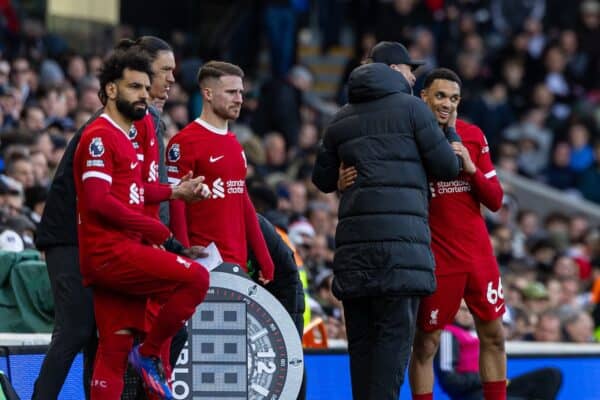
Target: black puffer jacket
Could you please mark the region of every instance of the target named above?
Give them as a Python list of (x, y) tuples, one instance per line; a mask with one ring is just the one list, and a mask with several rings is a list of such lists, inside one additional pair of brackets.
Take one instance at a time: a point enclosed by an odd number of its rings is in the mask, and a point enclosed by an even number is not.
[(376, 63), (360, 66), (353, 71), (349, 79), (349, 103), (338, 112), (326, 130), (313, 173), (313, 182), (323, 192), (333, 192), (336, 188), (339, 165), (355, 166), (358, 172), (355, 184), (346, 190), (341, 197), (336, 235), (336, 251), (334, 261), (334, 294), (341, 299), (365, 296), (394, 295), (426, 295), (435, 291), (434, 262), (430, 247), (430, 233), (428, 225), (428, 175), (439, 180), (453, 180), (459, 173), (458, 160), (428, 107), (418, 98), (410, 95), (411, 90), (403, 76), (386, 65)]

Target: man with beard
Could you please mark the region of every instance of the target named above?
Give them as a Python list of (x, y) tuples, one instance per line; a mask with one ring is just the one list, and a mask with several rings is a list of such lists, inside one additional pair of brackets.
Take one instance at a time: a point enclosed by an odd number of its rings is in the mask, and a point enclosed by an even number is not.
[[(143, 36), (136, 40), (122, 39), (115, 49), (126, 51), (134, 51), (145, 54), (149, 57), (153, 74), (151, 87), (149, 93), (152, 104), (143, 118), (134, 122), (134, 127), (127, 133), (142, 165), (142, 177), (146, 193), (156, 193), (153, 199), (146, 197), (143, 213), (168, 225), (168, 201), (163, 201), (172, 198), (172, 188), (167, 183), (166, 169), (164, 161), (164, 142), (163, 138), (164, 126), (160, 120), (160, 113), (167, 99), (170, 87), (174, 82), (174, 75), (175, 63), (173, 51), (169, 44), (154, 36)], [(187, 339), (187, 329), (183, 326), (173, 339), (165, 342), (162, 351), (162, 360), (167, 378), (171, 376), (172, 369)], [(196, 246), (185, 248), (173, 238), (164, 244), (166, 250), (195, 259), (204, 255), (202, 247)], [(126, 385), (123, 395), (123, 400), (134, 399), (144, 399), (143, 390), (137, 387), (135, 373), (129, 371), (126, 378)], [(146, 313), (149, 326), (155, 320), (162, 305), (150, 300), (147, 305)], [(202, 176), (191, 181), (199, 181), (197, 189), (200, 193), (199, 197), (208, 195), (209, 191), (207, 186), (201, 183)], [(191, 179), (191, 172), (184, 180)]]
[[(36, 239), (36, 247), (45, 252), (48, 272), (52, 287), (55, 306), (55, 326), (50, 345), (34, 387), (33, 400), (57, 399), (76, 354), (83, 348), (84, 360), (84, 390), (89, 400), (89, 388), (97, 343), (91, 290), (83, 287), (79, 264), (74, 180), (73, 173), (73, 158), (83, 130), (105, 111), (101, 109), (91, 117), (70, 142), (60, 163), (52, 183)], [(136, 51), (144, 52), (150, 59), (153, 74), (149, 100), (162, 106), (168, 95), (168, 90), (173, 81), (174, 62), (172, 49), (167, 43), (156, 37), (146, 36), (132, 42), (139, 47)], [(194, 193), (203, 178), (195, 178), (170, 188), (163, 188), (163, 198), (157, 197), (156, 201), (172, 198), (181, 198), (187, 201), (196, 198)], [(149, 113), (141, 120), (136, 122), (141, 138), (145, 133), (145, 129), (150, 129), (153, 136), (156, 130), (156, 143), (160, 149), (162, 138), (159, 134), (159, 114), (154, 108), (148, 107)], [(127, 39), (116, 46), (115, 50), (124, 51), (132, 45)], [(147, 161), (142, 162), (142, 168), (150, 176), (150, 156)], [(159, 177), (166, 177), (164, 162), (159, 161)], [(178, 354), (183, 344), (177, 344), (173, 353)], [(198, 252), (184, 254), (192, 258), (197, 258)], [(149, 204), (147, 195), (145, 201), (146, 208), (152, 208)], [(185, 342), (185, 336), (177, 342)], [(140, 152), (146, 152), (145, 148), (140, 148)], [(151, 188), (146, 194), (152, 194)]]
[(249, 198), (245, 183), (247, 163), (244, 151), (233, 133), (228, 130), (228, 121), (237, 119), (243, 100), (243, 71), (236, 65), (218, 61), (210, 61), (201, 68), (198, 75), (198, 81), (203, 98), (203, 109), (201, 115), (172, 138), (167, 147), (167, 168), (170, 182), (176, 184), (191, 171), (194, 175), (201, 174), (210, 188), (212, 196), (201, 202), (187, 205), (180, 201), (171, 201), (170, 206), (170, 225), (177, 239), (185, 245), (195, 245), (206, 246), (212, 242), (216, 244), (225, 262), (234, 263), (247, 270), (248, 243), (260, 265), (259, 279), (264, 285), (273, 279), (274, 267), (258, 222), (255, 210)]
[[(105, 106), (104, 113), (84, 130), (74, 157), (74, 173), (79, 221), (78, 229), (81, 269), (84, 284), (93, 288), (94, 308), (99, 337), (99, 343), (92, 380), (91, 399), (119, 399), (123, 388), (123, 376), (128, 360), (140, 374), (151, 391), (162, 398), (172, 399), (159, 355), (164, 342), (179, 330), (205, 296), (209, 279), (206, 269), (189, 259), (164, 251), (161, 245), (171, 237), (169, 230), (156, 219), (144, 215), (144, 196), (152, 197), (157, 193), (144, 193), (142, 167), (128, 134), (133, 122), (145, 117), (151, 72), (147, 58), (132, 51), (114, 53), (106, 62), (100, 75), (101, 89), (100, 96)], [(136, 346), (131, 350), (133, 343), (132, 331), (144, 330), (146, 303), (147, 299), (155, 299), (164, 305), (141, 345)]]

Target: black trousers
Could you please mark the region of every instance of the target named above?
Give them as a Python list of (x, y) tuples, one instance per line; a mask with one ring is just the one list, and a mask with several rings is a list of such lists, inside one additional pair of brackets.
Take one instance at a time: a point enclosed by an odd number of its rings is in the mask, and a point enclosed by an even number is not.
[(349, 353), (353, 400), (398, 400), (406, 369), (410, 354), (415, 331), (417, 311), (420, 298), (411, 296), (379, 296), (348, 299), (343, 301)]
[(93, 369), (93, 364), (97, 342), (92, 295), (92, 291), (88, 288), (83, 287), (79, 264), (79, 252), (77, 246), (58, 246), (47, 249), (46, 258), (48, 273), (54, 298), (55, 316), (55, 324), (50, 345), (34, 387), (33, 400), (56, 400), (74, 359), (78, 352), (83, 349), (84, 357), (84, 387), (86, 396), (89, 400), (89, 385)]

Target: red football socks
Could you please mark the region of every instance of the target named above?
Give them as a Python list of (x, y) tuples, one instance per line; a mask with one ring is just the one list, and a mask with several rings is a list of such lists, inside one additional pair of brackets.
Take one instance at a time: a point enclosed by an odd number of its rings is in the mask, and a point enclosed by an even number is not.
[(501, 380), (503, 381), (483, 382), (483, 392), (485, 400), (506, 400), (506, 380)]
[(115, 334), (100, 338), (94, 368), (90, 392), (90, 396), (92, 400), (120, 400), (124, 385), (123, 377), (127, 366), (127, 358), (133, 344), (133, 337), (130, 335), (123, 335)]
[(412, 397), (413, 400), (433, 400), (433, 393), (427, 393), (423, 394), (413, 394)]

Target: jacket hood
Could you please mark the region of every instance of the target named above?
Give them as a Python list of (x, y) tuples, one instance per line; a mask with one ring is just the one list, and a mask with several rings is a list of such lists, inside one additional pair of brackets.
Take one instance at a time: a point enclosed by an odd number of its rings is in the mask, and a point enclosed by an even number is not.
[(360, 66), (353, 70), (349, 78), (349, 103), (359, 103), (377, 99), (386, 96), (396, 93), (402, 93), (411, 94), (412, 90), (407, 80), (398, 72), (391, 69), (388, 65), (381, 63), (372, 63)]

